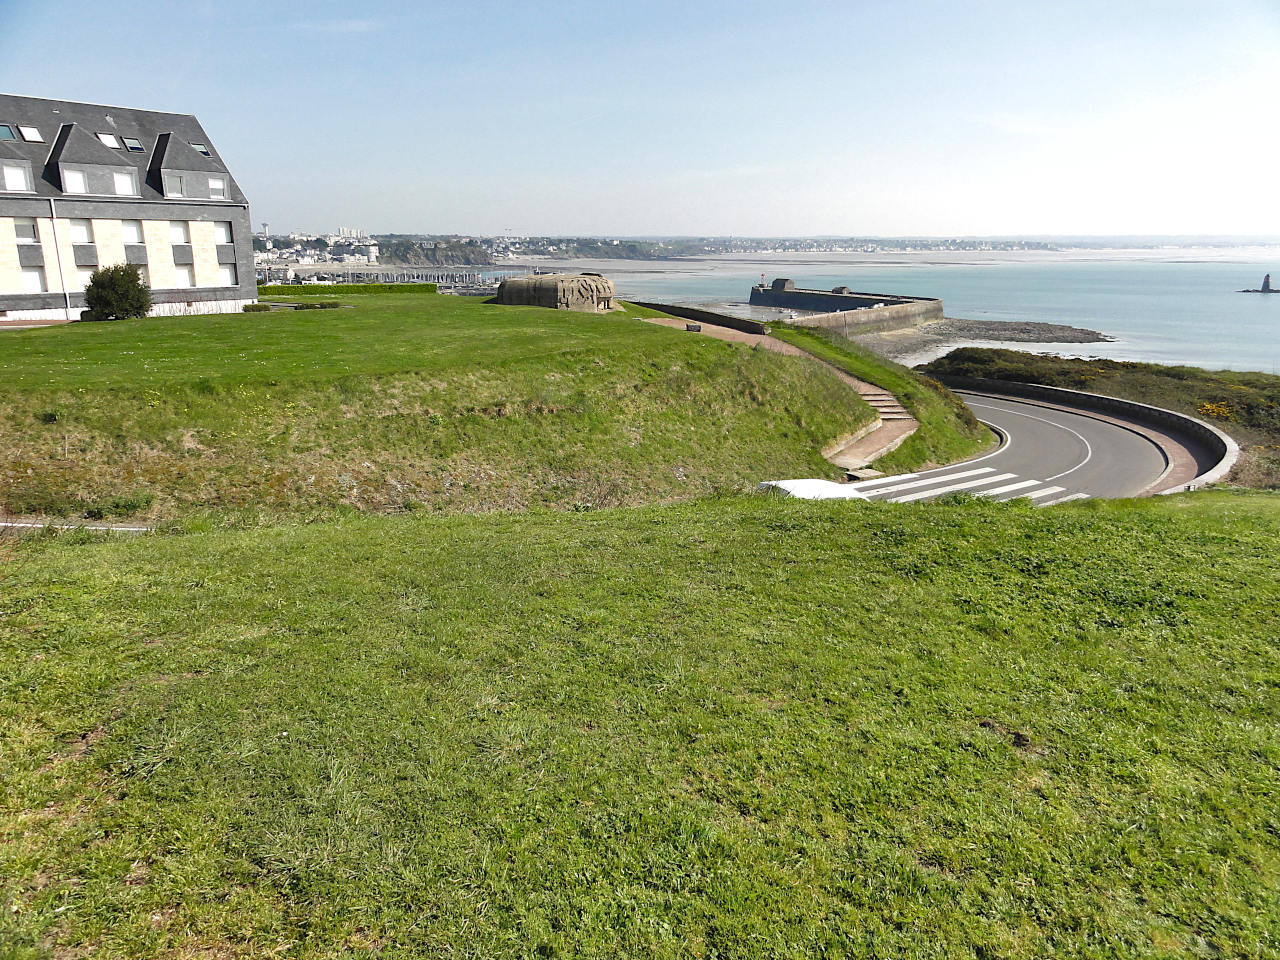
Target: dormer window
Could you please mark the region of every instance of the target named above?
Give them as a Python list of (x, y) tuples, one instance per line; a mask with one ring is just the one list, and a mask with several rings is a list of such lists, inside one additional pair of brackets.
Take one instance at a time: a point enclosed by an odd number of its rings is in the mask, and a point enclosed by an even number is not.
[(64, 168), (62, 172), (63, 189), (66, 194), (87, 194), (87, 177), (83, 170), (71, 168)]
[(115, 135), (110, 133), (96, 133), (97, 138), (106, 146), (113, 149), (121, 149), (121, 144), (119, 138)]
[(225, 178), (219, 177), (211, 177), (209, 180), (209, 195), (211, 199), (226, 199), (227, 195), (227, 182)]
[(131, 152), (146, 152), (142, 142), (136, 138), (126, 137), (121, 137), (122, 141), (126, 149)]
[(185, 178), (182, 174), (172, 173), (166, 173), (163, 178), (164, 186), (164, 192), (166, 197), (181, 198), (186, 196), (185, 185)]
[(138, 191), (135, 172), (131, 170), (117, 171), (113, 173), (115, 195), (119, 196), (138, 196)]
[(38, 128), (33, 126), (19, 125), (18, 130), (23, 140), (29, 142), (41, 143), (45, 142)]
[(12, 126), (7, 124), (0, 124), (0, 140), (16, 140), (17, 136)]
[(211, 157), (211, 154), (206, 144), (201, 143), (191, 142), (190, 146), (203, 156), (207, 157)]
[(29, 192), (33, 189), (29, 167), (25, 163), (11, 162), (0, 163), (0, 177), (5, 191), (16, 192)]

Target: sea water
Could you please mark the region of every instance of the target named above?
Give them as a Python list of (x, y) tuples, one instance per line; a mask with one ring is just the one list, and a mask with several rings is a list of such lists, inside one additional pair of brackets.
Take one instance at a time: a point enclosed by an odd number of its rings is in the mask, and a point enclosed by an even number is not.
[(596, 261), (584, 266), (612, 277), (621, 298), (719, 306), (743, 313), (752, 284), (778, 277), (792, 278), (797, 286), (826, 289), (845, 284), (856, 291), (941, 297), (948, 317), (1002, 321), (1036, 321), (1074, 325), (1104, 332), (1115, 342), (1084, 344), (1008, 344), (1013, 348), (1066, 355), (1280, 372), (1280, 296), (1237, 292), (1260, 286), (1264, 274), (1271, 271), (1280, 284), (1280, 247), (1227, 250), (1110, 252), (1106, 251), (947, 260), (947, 254), (923, 254), (896, 262), (837, 254), (734, 257), (664, 261)]

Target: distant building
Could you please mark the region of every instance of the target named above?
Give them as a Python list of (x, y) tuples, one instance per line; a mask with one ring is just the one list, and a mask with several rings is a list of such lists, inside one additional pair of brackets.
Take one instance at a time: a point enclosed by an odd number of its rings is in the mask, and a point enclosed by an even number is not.
[(537, 306), (557, 309), (587, 312), (605, 312), (614, 309), (615, 294), (612, 282), (599, 274), (584, 273), (575, 275), (559, 274), (535, 275), (505, 279), (499, 286), (496, 301), (501, 304)]
[(248, 203), (194, 116), (0, 94), (0, 322), (77, 319), (84, 306), (83, 291), (94, 268), (121, 263), (136, 264), (152, 291), (153, 315), (174, 315), (240, 311), (245, 304), (257, 302)]

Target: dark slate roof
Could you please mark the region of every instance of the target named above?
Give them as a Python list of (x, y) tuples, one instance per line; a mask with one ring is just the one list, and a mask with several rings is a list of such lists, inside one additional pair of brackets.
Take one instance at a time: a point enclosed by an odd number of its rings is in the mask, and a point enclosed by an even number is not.
[[(61, 198), (58, 177), (44, 171), (48, 164), (57, 162), (54, 153), (66, 125), (74, 124), (73, 133), (67, 136), (79, 143), (81, 133), (104, 151), (116, 166), (132, 166), (137, 170), (142, 200), (164, 200), (158, 178), (148, 178), (153, 156), (161, 145), (161, 138), (168, 134), (167, 142), (178, 141), (201, 162), (199, 166), (165, 166), (169, 169), (183, 169), (226, 174), (229, 182), (227, 203), (245, 204), (247, 200), (222, 162), (214, 145), (194, 116), (103, 105), (0, 94), (0, 122), (11, 126), (26, 125), (38, 127), (45, 143), (29, 143), (23, 140), (0, 141), (0, 149), (14, 157), (31, 160), (37, 196)], [(96, 138), (97, 132), (140, 139), (144, 152), (132, 152), (122, 148), (117, 150), (104, 146)], [(207, 159), (189, 147), (190, 142), (204, 143), (213, 156)], [(105, 163), (103, 159), (77, 159), (72, 162)], [(220, 201), (204, 201), (215, 206)], [(178, 151), (187, 163), (186, 154)]]
[(53, 164), (66, 162), (112, 166), (126, 166), (121, 160), (119, 154), (124, 152), (106, 147), (97, 137), (84, 131), (78, 124), (70, 123), (62, 126), (50, 152), (48, 163)]
[[(217, 173), (225, 173), (225, 167), (219, 162), (196, 151), (187, 141), (170, 133), (164, 133), (158, 138), (157, 147), (152, 151), (151, 170), (198, 171)], [(204, 142), (196, 139), (197, 144)]]

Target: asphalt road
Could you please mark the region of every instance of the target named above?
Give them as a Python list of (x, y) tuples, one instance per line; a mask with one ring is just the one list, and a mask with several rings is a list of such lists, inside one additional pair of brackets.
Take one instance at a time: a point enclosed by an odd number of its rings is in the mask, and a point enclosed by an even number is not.
[(1113, 498), (1135, 496), (1148, 488), (1166, 470), (1167, 458), (1154, 441), (1105, 418), (1031, 401), (959, 392), (978, 418), (999, 431), (1006, 440), (1000, 448), (980, 458), (929, 471), (846, 484), (867, 499), (910, 502), (963, 491), (1000, 500), (1028, 497), (1040, 506), (1093, 497)]

